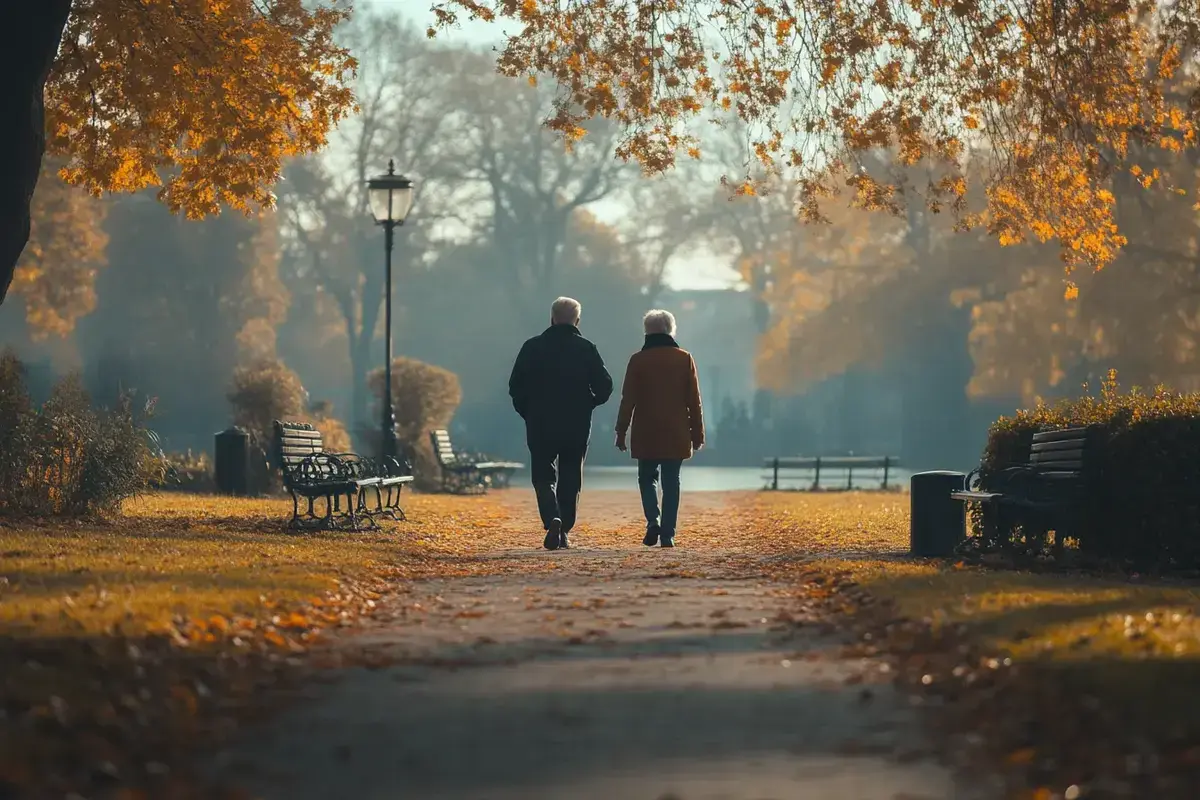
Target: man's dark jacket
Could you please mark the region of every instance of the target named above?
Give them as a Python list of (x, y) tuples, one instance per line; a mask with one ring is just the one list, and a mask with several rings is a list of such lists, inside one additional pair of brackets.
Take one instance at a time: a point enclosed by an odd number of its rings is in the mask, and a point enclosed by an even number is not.
[(515, 409), (525, 421), (529, 435), (586, 441), (590, 434), (592, 410), (608, 401), (613, 389), (613, 382), (595, 345), (581, 335), (576, 325), (562, 324), (552, 326), (524, 343), (515, 361), (509, 383), (509, 392)]

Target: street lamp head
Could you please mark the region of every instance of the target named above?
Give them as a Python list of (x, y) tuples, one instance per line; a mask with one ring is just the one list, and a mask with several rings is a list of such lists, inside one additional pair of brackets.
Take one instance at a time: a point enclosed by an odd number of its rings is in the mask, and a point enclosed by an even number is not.
[(413, 182), (409, 178), (395, 173), (393, 160), (389, 160), (388, 173), (368, 179), (368, 196), (371, 212), (377, 224), (403, 224), (412, 206), (414, 194)]

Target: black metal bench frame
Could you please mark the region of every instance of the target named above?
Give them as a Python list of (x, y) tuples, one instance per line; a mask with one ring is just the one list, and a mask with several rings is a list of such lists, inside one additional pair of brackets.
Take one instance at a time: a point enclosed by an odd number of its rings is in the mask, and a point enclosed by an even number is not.
[(1061, 554), (1064, 539), (1078, 534), (1087, 478), (1094, 466), (1094, 428), (1069, 428), (1040, 431), (1034, 434), (1027, 463), (1009, 466), (985, 478), (978, 468), (967, 475), (965, 490), (951, 492), (952, 499), (980, 505), (983, 542), (1011, 548), (1010, 532), (1019, 524), (1028, 543), (1036, 543), (1038, 550), (1045, 548), (1047, 533), (1055, 530), (1054, 555)]
[(485, 457), (476, 457), (459, 451), (455, 451), (448, 430), (435, 430), (430, 432), (430, 441), (441, 472), (441, 491), (451, 493), (485, 493), (489, 487), (503, 488), (510, 484), (512, 474), (525, 465), (518, 462), (489, 460)]
[[(321, 432), (309, 424), (275, 420), (273, 428), (275, 459), (281, 471), (284, 485), (293, 499), (293, 515), (288, 527), (294, 530), (378, 530), (377, 517), (406, 520), (406, 515), (400, 503), (403, 486), (414, 481), (410, 466), (390, 457), (383, 463), (352, 453), (325, 453)], [(323, 499), (325, 503), (324, 515), (317, 513), (316, 502)], [(307, 500), (307, 509), (301, 513), (300, 498)], [(368, 501), (368, 494), (374, 495), (374, 508)]]

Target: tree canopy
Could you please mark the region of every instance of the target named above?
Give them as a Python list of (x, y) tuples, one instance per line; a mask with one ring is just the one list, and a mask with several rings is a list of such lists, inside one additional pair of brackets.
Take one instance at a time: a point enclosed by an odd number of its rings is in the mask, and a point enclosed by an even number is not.
[[(1078, 265), (1105, 266), (1125, 242), (1114, 218), (1109, 180), (1119, 172), (1132, 174), (1145, 186), (1186, 193), (1159, 170), (1144, 168), (1132, 154), (1150, 149), (1185, 150), (1195, 146), (1200, 89), (1183, 79), (1194, 69), (1200, 17), (1198, 0), (1159, 3), (1148, 0), (848, 0), (838, 3), (799, 3), (786, 0), (605, 0), (563, 3), (558, 0), (438, 0), (431, 36), (466, 15), (473, 19), (517, 21), (521, 31), (508, 37), (498, 64), (506, 75), (551, 76), (562, 87), (550, 124), (569, 138), (583, 135), (583, 121), (598, 115), (616, 121), (624, 132), (619, 152), (653, 171), (669, 168), (681, 152), (698, 158), (700, 142), (694, 123), (710, 112), (733, 113), (754, 131), (753, 154), (764, 167), (797, 171), (799, 211), (810, 220), (825, 219), (820, 200), (847, 192), (858, 206), (901, 211), (905, 193), (919, 193), (932, 210), (952, 209), (960, 226), (981, 225), (1002, 244), (1057, 239), (1068, 273)], [(924, 186), (852, 172), (861, 153), (894, 146), (902, 168), (927, 159), (948, 166)], [(967, 174), (983, 175), (983, 200), (974, 208), (968, 201)], [(986, 162), (987, 170), (968, 170), (971, 160)]]
[[(323, 145), (332, 127), (352, 108), (353, 98), (347, 80), (356, 65), (347, 50), (334, 40), (333, 31), (349, 10), (340, 0), (220, 0), (72, 0), (53, 65), (45, 83), (46, 151), (63, 159), (62, 177), (97, 193), (161, 186), (159, 197), (173, 210), (195, 218), (218, 212), (224, 206), (245, 210), (272, 204), (271, 190), (288, 156), (314, 151)], [(13, 264), (0, 262), (0, 287), (7, 289)], [(5, 156), (29, 160), (30, 152)]]

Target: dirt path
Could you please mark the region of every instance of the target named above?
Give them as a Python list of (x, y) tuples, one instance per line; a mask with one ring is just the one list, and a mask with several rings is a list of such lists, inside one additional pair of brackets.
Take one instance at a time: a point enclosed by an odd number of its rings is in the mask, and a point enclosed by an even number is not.
[(541, 535), (525, 523), (535, 518), (529, 493), (513, 490), (508, 535), (481, 538), (481, 554), (505, 565), (490, 576), (432, 580), (404, 587), (366, 628), (339, 643), (351, 663), (315, 689), (311, 697), (264, 728), (252, 731), (218, 758), (218, 771), (267, 798), (426, 798), (430, 800), (638, 799), (835, 800), (968, 797), (922, 751), (912, 715), (879, 677), (878, 666), (833, 658), (836, 639), (795, 617), (783, 588), (770, 585), (737, 535), (734, 497), (718, 495), (685, 495), (686, 525), (673, 552), (642, 547), (634, 493), (616, 492), (585, 494), (585, 518), (569, 552), (547, 553), (537, 548)]

